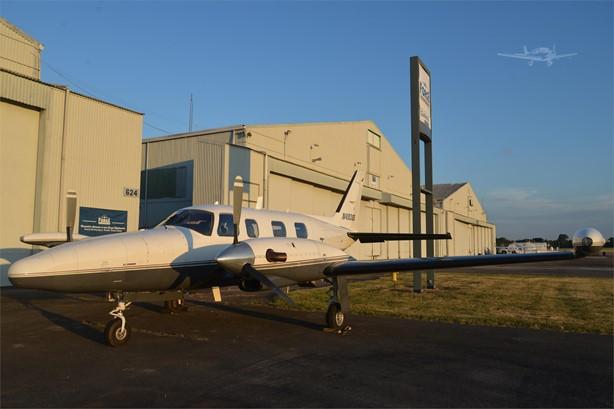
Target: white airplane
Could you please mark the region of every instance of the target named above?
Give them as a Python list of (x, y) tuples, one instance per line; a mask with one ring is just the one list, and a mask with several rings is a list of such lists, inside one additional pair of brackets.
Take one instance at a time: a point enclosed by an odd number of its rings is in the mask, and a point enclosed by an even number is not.
[(497, 55), (505, 57), (521, 59), (528, 60), (528, 65), (533, 66), (534, 62), (546, 62), (548, 66), (552, 66), (555, 60), (563, 58), (571, 57), (577, 55), (577, 53), (560, 54), (556, 54), (555, 44), (551, 49), (544, 47), (540, 47), (529, 51), (525, 45), (523, 48), (523, 53), (513, 53), (509, 54), (503, 53), (498, 53)]
[(112, 346), (124, 345), (131, 335), (123, 312), (133, 301), (165, 301), (167, 308), (177, 311), (181, 309), (185, 292), (195, 289), (237, 285), (244, 291), (256, 291), (266, 286), (289, 303), (293, 301), (278, 287), (324, 279), (332, 285), (326, 319), (328, 327), (338, 330), (346, 328), (345, 320), (349, 307), (346, 276), (401, 271), (419, 271), (457, 267), (571, 259), (596, 252), (606, 242), (596, 229), (580, 230), (574, 237), (575, 252), (544, 253), (525, 255), (500, 255), (357, 261), (344, 251), (357, 240), (364, 242), (381, 242), (387, 240), (450, 239), (450, 234), (371, 233), (355, 232), (363, 182), (362, 171), (353, 175), (333, 217), (310, 216), (297, 213), (241, 208), (243, 184), (239, 176), (234, 182), (233, 207), (216, 205), (193, 206), (178, 210), (153, 229), (109, 235), (74, 241), (72, 235), (76, 205), (76, 198), (67, 205), (69, 218), (64, 243), (16, 262), (9, 269), (8, 277), (15, 287), (65, 292), (107, 292), (109, 300), (118, 304), (109, 314), (114, 317), (105, 328), (106, 341)]

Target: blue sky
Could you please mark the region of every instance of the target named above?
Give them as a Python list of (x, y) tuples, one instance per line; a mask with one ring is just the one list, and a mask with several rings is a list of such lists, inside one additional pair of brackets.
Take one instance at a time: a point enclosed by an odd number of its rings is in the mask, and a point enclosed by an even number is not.
[[(497, 224), (497, 235), (515, 238), (542, 236), (552, 238), (582, 226), (595, 226), (608, 236), (614, 235), (613, 102), (613, 2), (209, 2), (201, 1), (179, 2), (42, 2), (2, 0), (0, 14), (44, 44), (42, 78), (145, 113), (144, 137), (188, 130), (188, 94), (194, 93), (194, 129), (241, 124), (373, 119), (409, 164), (409, 56), (420, 55), (432, 72), (434, 183), (471, 181), (492, 222)], [(554, 46), (559, 53), (578, 52), (577, 56), (558, 61), (551, 67), (496, 56), (498, 52), (520, 52), (524, 44), (529, 48)]]

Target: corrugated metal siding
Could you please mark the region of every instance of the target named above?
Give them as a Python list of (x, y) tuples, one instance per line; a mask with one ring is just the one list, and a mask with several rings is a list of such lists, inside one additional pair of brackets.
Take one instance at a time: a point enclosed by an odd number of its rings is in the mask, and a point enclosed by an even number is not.
[(58, 212), (61, 152), (64, 103), (65, 91), (4, 72), (0, 71), (0, 96), (8, 100), (41, 109), (39, 137), (39, 142), (35, 218), (34, 231), (56, 231), (58, 227)]
[(17, 73), (38, 79), (40, 78), (40, 50), (37, 45), (33, 44), (8, 27), (4, 22), (0, 21), (0, 68), (8, 69)]
[(217, 201), (223, 202), (224, 193), (222, 188), (224, 172), (224, 144), (215, 141), (229, 139), (229, 132), (217, 135), (165, 140), (153, 142), (142, 141), (149, 145), (148, 160), (149, 169), (170, 165), (187, 161), (193, 161), (194, 165), (193, 182), (193, 204), (200, 204), (213, 203)]
[[(64, 171), (64, 180), (60, 191), (77, 190), (79, 205), (129, 211), (128, 230), (138, 229), (138, 216), (139, 198), (124, 196), (124, 187), (139, 189), (140, 183), (141, 124), (140, 115), (112, 107), (75, 94), (70, 94), (67, 112), (66, 135), (64, 143), (65, 158)], [(64, 217), (63, 200), (61, 200), (61, 218)], [(65, 225), (61, 219), (61, 225)]]

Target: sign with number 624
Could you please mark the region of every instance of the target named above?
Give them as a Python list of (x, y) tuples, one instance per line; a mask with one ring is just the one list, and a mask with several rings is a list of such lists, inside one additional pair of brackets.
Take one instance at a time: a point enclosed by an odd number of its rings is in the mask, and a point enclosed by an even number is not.
[(123, 195), (126, 197), (138, 197), (138, 189), (124, 187), (123, 191)]

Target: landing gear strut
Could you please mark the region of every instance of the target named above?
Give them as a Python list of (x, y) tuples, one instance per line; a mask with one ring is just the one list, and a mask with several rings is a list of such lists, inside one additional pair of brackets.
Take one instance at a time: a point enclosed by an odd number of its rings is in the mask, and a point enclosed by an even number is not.
[(131, 329), (127, 323), (123, 313), (131, 304), (131, 302), (124, 302), (119, 296), (117, 306), (109, 314), (115, 318), (108, 322), (105, 328), (105, 339), (110, 346), (117, 347), (125, 344), (129, 340), (131, 333)]
[(145, 302), (152, 301), (159, 302), (163, 301), (167, 310), (173, 313), (187, 310), (184, 304), (184, 294), (183, 290), (176, 290), (172, 291), (146, 292), (133, 292), (125, 291), (109, 292), (107, 296), (109, 302), (117, 302), (117, 306), (109, 314), (115, 318), (108, 322), (105, 328), (105, 339), (110, 346), (116, 347), (121, 346), (127, 343), (130, 337), (131, 329), (128, 325), (124, 316), (124, 311), (134, 302)]
[(327, 332), (346, 333), (352, 328), (348, 325), (346, 325), (346, 319), (350, 309), (347, 283), (347, 279), (344, 277), (333, 277), (331, 281), (332, 286), (329, 291), (329, 304), (326, 314)]

